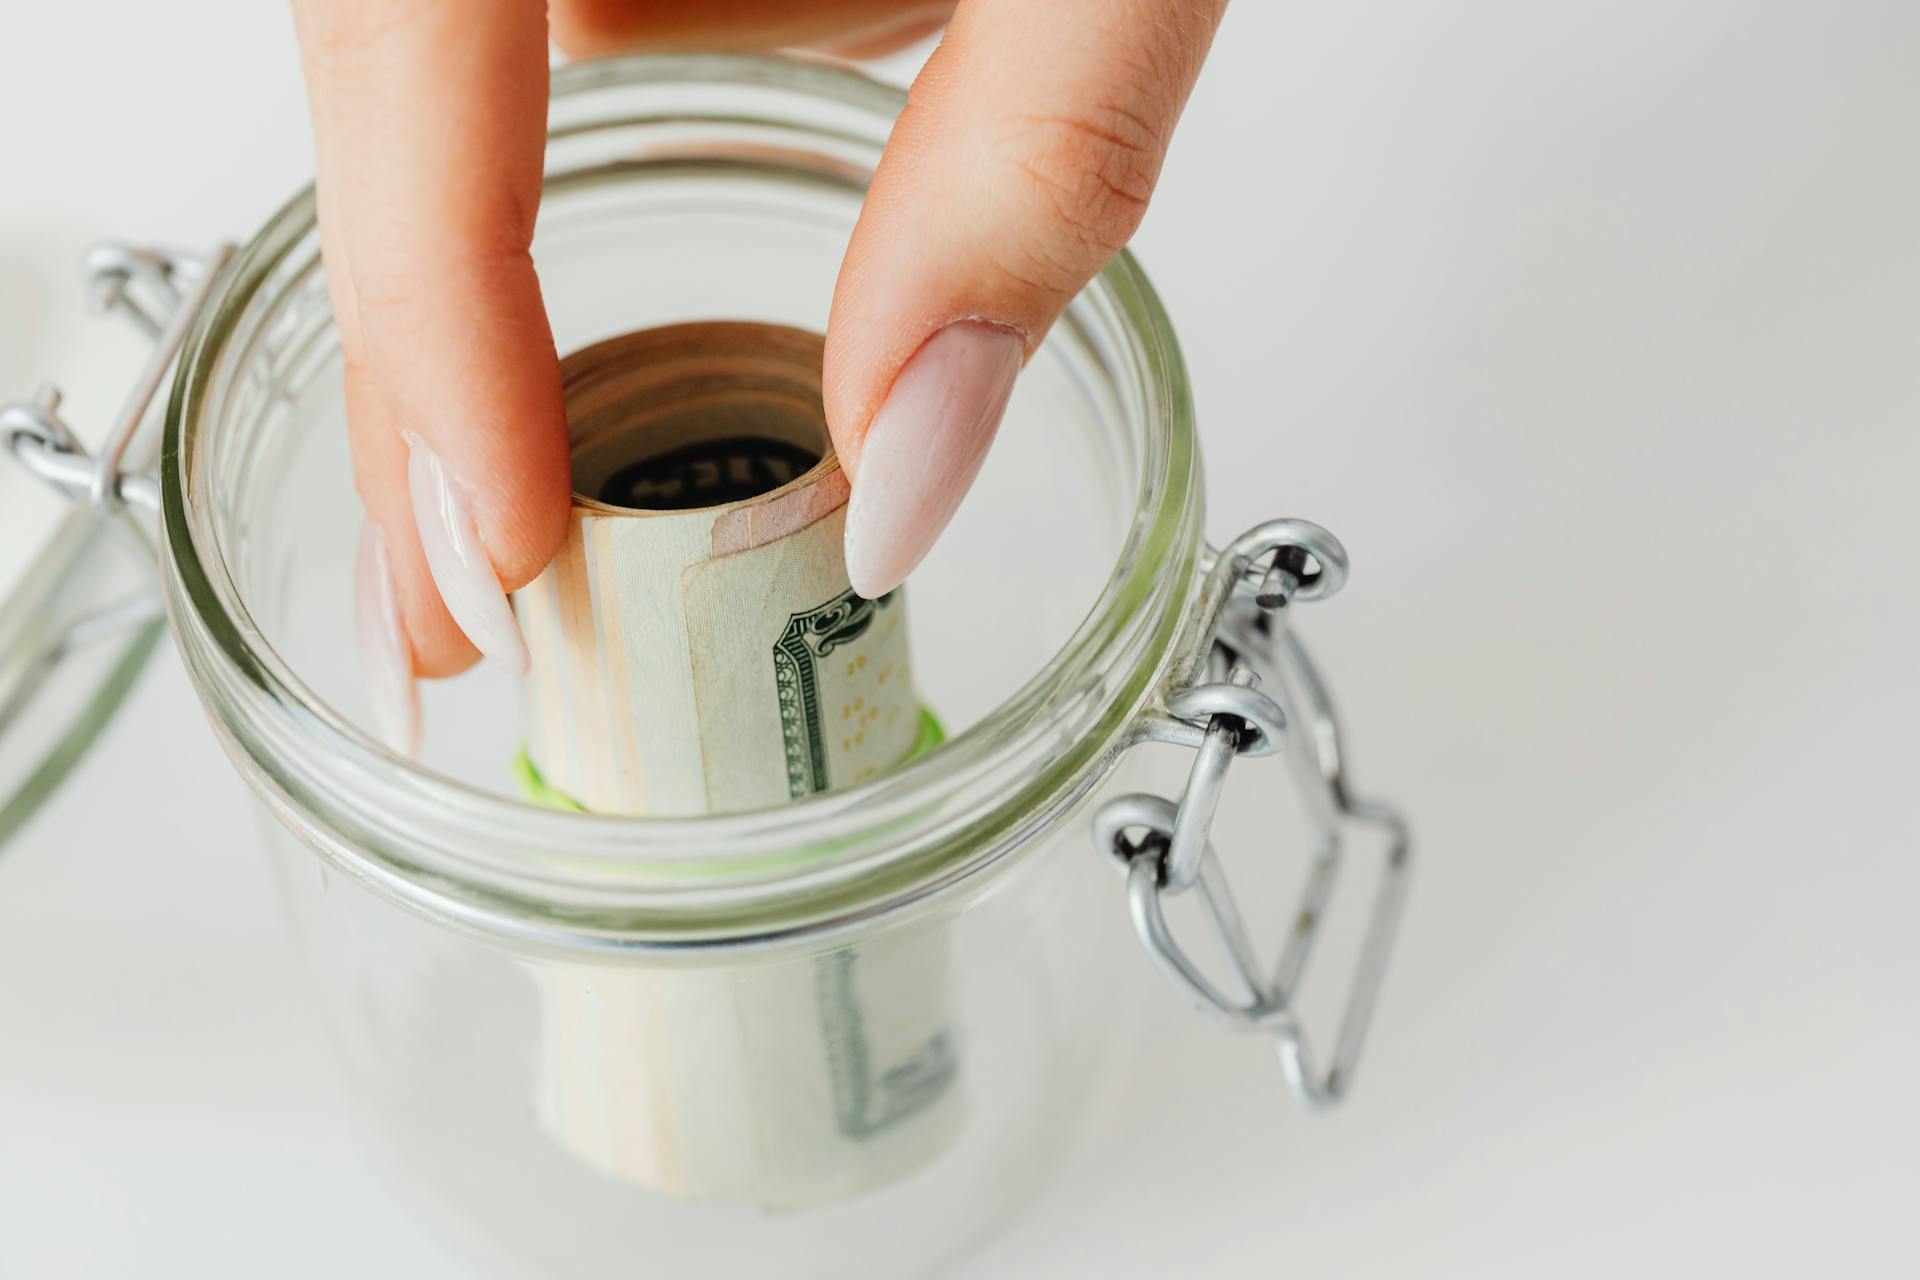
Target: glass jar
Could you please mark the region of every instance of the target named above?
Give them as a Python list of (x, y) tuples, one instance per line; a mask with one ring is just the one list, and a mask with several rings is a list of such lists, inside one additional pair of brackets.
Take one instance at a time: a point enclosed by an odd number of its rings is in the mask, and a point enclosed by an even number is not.
[[(537, 1276), (600, 1275), (674, 1259), (712, 1275), (909, 1276), (937, 1267), (1026, 1201), (1099, 1093), (1135, 982), (1113, 958), (1130, 902), (1132, 928), (1183, 992), (1233, 1025), (1271, 1035), (1295, 1090), (1314, 1103), (1339, 1096), (1359, 1050), (1407, 865), (1403, 830), (1347, 794), (1326, 696), (1283, 623), (1289, 603), (1331, 593), (1346, 571), (1338, 543), (1310, 525), (1274, 521), (1218, 553), (1206, 549), (1190, 390), (1168, 321), (1135, 262), (1123, 254), (1074, 302), (1023, 375), (993, 454), (964, 510), (910, 586), (919, 691), (954, 731), (948, 744), (876, 781), (762, 812), (690, 819), (621, 818), (539, 809), (511, 791), (519, 718), (512, 683), (486, 669), (426, 689), (427, 747), (418, 763), (393, 756), (367, 731), (346, 603), (360, 513), (350, 479), (338, 361), (310, 193), (199, 279), (177, 262), (153, 274), (181, 310), (162, 338), (179, 339), (159, 480), (161, 576), (175, 640), (218, 736), (264, 805), (264, 829), (323, 1012), (383, 1163), (484, 1269)], [(533, 252), (561, 351), (651, 325), (723, 317), (823, 329), (838, 261), (902, 94), (845, 70), (791, 60), (706, 56), (590, 61), (555, 72), (545, 195)], [(1319, 833), (1302, 913), (1274, 968), (1258, 963), (1205, 835), (1228, 765), (1290, 743)], [(1385, 826), (1388, 868), (1330, 1069), (1308, 1060), (1290, 1003), (1348, 826)], [(150, 492), (123, 437), (88, 461), (45, 404), (8, 410), (16, 453), (117, 521)], [(1108, 799), (1092, 825), (1127, 883), (1123, 893), (1076, 817), (1150, 741), (1193, 750), (1181, 804), (1140, 793)], [(1242, 992), (1224, 992), (1178, 943), (1160, 903), (1195, 885)], [(77, 533), (60, 589), (37, 585), (36, 617), (91, 580)], [(118, 687), (94, 673), (74, 725), (96, 730)], [(151, 648), (152, 624), (134, 609), (122, 653)], [(1287, 709), (1312, 732), (1284, 736)]]

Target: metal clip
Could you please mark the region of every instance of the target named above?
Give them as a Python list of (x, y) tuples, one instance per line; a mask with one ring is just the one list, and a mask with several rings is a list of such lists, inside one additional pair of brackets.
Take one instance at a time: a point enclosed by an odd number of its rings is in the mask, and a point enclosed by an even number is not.
[(125, 466), (128, 450), (219, 273), (234, 251), (232, 245), (222, 245), (204, 260), (181, 254), (103, 243), (89, 250), (85, 260), (89, 297), (101, 310), (119, 310), (156, 341), (99, 454), (91, 456), (59, 413), (60, 390), (44, 385), (31, 400), (0, 406), (0, 434), (12, 455), (27, 469), (74, 500), (83, 500), (102, 518), (130, 505), (157, 515), (160, 501), (157, 478)]
[[(1358, 799), (1349, 790), (1340, 726), (1325, 683), (1288, 625), (1290, 604), (1330, 597), (1344, 584), (1349, 569), (1345, 549), (1327, 530), (1304, 521), (1277, 519), (1237, 538), (1218, 559), (1206, 598), (1215, 605), (1193, 668), (1202, 678), (1171, 690), (1165, 702), (1169, 720), (1155, 724), (1146, 738), (1194, 747), (1195, 759), (1179, 803), (1139, 792), (1109, 800), (1093, 816), (1093, 838), (1126, 872), (1130, 917), (1142, 944), (1178, 989), (1233, 1028), (1274, 1036), (1286, 1079), (1299, 1101), (1318, 1110), (1339, 1101), (1349, 1089), (1378, 994), (1405, 893), (1411, 850), (1410, 832), (1400, 817), (1384, 805)], [(1263, 970), (1211, 841), (1210, 828), (1228, 770), (1236, 758), (1278, 753), (1285, 745), (1317, 832), (1313, 860), (1294, 925), (1271, 971)], [(1385, 863), (1329, 1067), (1320, 1074), (1296, 1013), (1295, 995), (1333, 887), (1348, 830), (1375, 827), (1386, 837)], [(1195, 887), (1245, 995), (1226, 994), (1193, 962), (1168, 925), (1163, 901)], [(1287, 707), (1305, 724), (1305, 740), (1287, 743)], [(1271, 694), (1258, 688), (1263, 675), (1274, 685)]]

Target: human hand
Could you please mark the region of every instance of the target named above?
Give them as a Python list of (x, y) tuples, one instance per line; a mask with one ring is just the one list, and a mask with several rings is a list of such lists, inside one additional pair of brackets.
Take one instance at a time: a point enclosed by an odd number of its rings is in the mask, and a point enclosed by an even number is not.
[(887, 144), (842, 265), (829, 318), (823, 388), (829, 430), (852, 483), (845, 548), (852, 585), (869, 597), (897, 586), (944, 529), (983, 462), (1022, 364), (1066, 305), (1135, 231), (1227, 0), (552, 0), (521, 0), (293, 0), (317, 144), (319, 224), (342, 347), (355, 480), (369, 514), (360, 549), (356, 610), (378, 728), (391, 746), (411, 754), (419, 739), (415, 678), (454, 675), (483, 655), (524, 674), (529, 657), (505, 594), (537, 576), (565, 537), (571, 474), (557, 357), (530, 255), (544, 161), (549, 37), (570, 55), (636, 50), (811, 48), (859, 58), (901, 46), (948, 24)]

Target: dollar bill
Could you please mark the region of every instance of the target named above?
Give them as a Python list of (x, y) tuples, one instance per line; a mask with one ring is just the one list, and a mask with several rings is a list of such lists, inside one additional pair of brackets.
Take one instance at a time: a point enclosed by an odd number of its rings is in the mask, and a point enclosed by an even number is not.
[(819, 338), (771, 325), (709, 323), (643, 331), (591, 346), (563, 363), (577, 490), (567, 539), (554, 564), (515, 601), (534, 660), (528, 746), (541, 775), (595, 811), (679, 816), (762, 807), (867, 779), (901, 761), (919, 732), (902, 605), (896, 597), (864, 601), (848, 585), (840, 546), (848, 486), (825, 432), (819, 397)]
[[(868, 779), (906, 758), (922, 732), (901, 594), (866, 601), (849, 587), (841, 548), (848, 486), (823, 425), (820, 336), (764, 324), (702, 323), (624, 334), (562, 361), (576, 493), (566, 542), (550, 567), (514, 599), (533, 659), (526, 701), (526, 747), (544, 789), (594, 812), (691, 816), (765, 807)], [(945, 928), (921, 925), (823, 955), (720, 967), (551, 966), (537, 971), (543, 995), (535, 1109), (545, 1129), (575, 1155), (604, 1173), (674, 1195), (797, 1208), (867, 1191), (909, 1174), (953, 1141), (961, 1119), (957, 1048), (947, 1018)]]
[(948, 1020), (947, 971), (949, 940), (943, 925), (921, 923), (821, 955), (726, 969), (688, 966), (645, 971), (561, 963), (538, 971), (542, 1021), (536, 1072), (535, 1114), (546, 1131), (578, 1159), (606, 1175), (679, 1198), (744, 1202), (781, 1212), (806, 1209), (886, 1187), (926, 1166), (958, 1137), (965, 1115), (959, 1084), (960, 1052)]

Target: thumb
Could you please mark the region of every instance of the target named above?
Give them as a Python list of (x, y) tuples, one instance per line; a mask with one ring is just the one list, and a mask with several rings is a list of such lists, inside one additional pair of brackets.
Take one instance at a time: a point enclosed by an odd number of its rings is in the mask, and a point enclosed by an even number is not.
[(917, 565), (953, 515), (985, 457), (1024, 360), (1073, 297), (1131, 237), (1143, 215), (1170, 138), (1226, 5), (1223, 0), (962, 0), (948, 32), (915, 83), (873, 180), (839, 277), (828, 330), (823, 390), (834, 443), (853, 481), (845, 536), (852, 585), (869, 597), (891, 590)]

